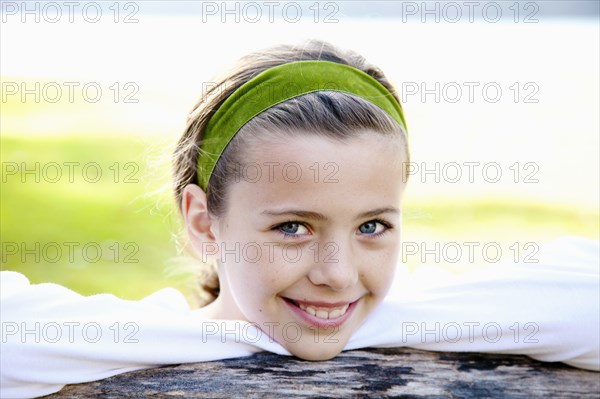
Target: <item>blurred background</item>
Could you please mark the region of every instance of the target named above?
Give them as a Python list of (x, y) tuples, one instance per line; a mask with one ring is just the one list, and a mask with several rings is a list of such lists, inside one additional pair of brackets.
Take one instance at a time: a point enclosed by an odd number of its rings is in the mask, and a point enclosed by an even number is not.
[[(405, 1), (293, 2), (2, 2), (0, 33), (2, 191), (1, 196), (1, 269), (22, 271), (32, 282), (56, 282), (84, 294), (107, 292), (135, 300), (168, 285), (192, 295), (194, 262), (179, 255), (174, 241), (182, 229), (170, 190), (170, 152), (183, 129), (187, 113), (214, 78), (244, 53), (275, 44), (319, 38), (362, 54), (386, 73), (399, 91), (407, 119), (412, 156), (411, 175), (403, 206), (403, 261), (413, 268), (435, 262), (456, 273), (502, 261), (535, 259), (536, 247), (565, 234), (599, 239), (599, 71), (600, 37), (598, 1), (409, 2)], [(475, 258), (466, 254), (470, 244)]]

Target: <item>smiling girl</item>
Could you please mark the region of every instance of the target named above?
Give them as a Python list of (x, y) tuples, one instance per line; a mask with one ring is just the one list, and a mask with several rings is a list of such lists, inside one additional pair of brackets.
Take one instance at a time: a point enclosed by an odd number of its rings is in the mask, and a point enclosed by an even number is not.
[[(242, 58), (237, 69), (219, 87), (220, 95), (198, 103), (176, 153), (177, 193), (191, 244), (196, 252), (207, 259), (206, 249), (212, 244), (210, 255), (218, 260), (219, 296), (205, 309), (207, 317), (253, 321), (261, 326), (271, 322), (298, 324), (302, 339), (292, 343), (283, 338), (281, 329), (274, 328), (274, 338), (293, 354), (304, 358), (317, 360), (330, 358), (340, 352), (352, 334), (388, 293), (399, 254), (400, 206), (405, 179), (401, 165), (409, 159), (402, 110), (391, 86), (380, 71), (356, 55), (341, 53), (323, 43), (314, 42), (301, 49), (284, 46)], [(308, 345), (316, 335), (310, 331), (336, 328), (337, 345)], [(242, 252), (237, 261), (226, 249), (240, 250), (254, 246), (256, 254)], [(215, 109), (220, 109), (207, 124), (207, 116)], [(197, 143), (202, 143), (199, 157)]]
[[(107, 295), (84, 297), (54, 284), (30, 285), (23, 275), (2, 271), (2, 389), (5, 396), (36, 396), (58, 391), (64, 384), (85, 382), (141, 368), (250, 355), (262, 350), (313, 360), (331, 359), (343, 350), (372, 346), (409, 346), (421, 349), (525, 354), (543, 361), (562, 361), (578, 367), (599, 371), (598, 243), (590, 240), (565, 240), (546, 251), (541, 265), (512, 265), (469, 274), (433, 287), (423, 278), (409, 275), (399, 264), (402, 196), (407, 178), (403, 164), (409, 161), (406, 124), (396, 91), (380, 70), (355, 53), (343, 51), (321, 41), (311, 41), (299, 46), (280, 46), (244, 56), (235, 68), (196, 104), (175, 153), (175, 194), (184, 220), (191, 249), (205, 264), (203, 285), (207, 306), (192, 311), (180, 293), (168, 288), (140, 301), (126, 301)], [(535, 339), (528, 341), (513, 334), (515, 328), (533, 328)], [(127, 343), (114, 332), (127, 324), (134, 339)], [(438, 326), (438, 334), (422, 334)]]

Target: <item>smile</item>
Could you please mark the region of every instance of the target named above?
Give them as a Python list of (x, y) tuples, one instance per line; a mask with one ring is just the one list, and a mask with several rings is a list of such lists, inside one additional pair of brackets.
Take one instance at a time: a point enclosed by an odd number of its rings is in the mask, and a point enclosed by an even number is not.
[(294, 300), (289, 298), (283, 298), (287, 304), (291, 307), (293, 311), (305, 321), (312, 325), (322, 328), (340, 326), (349, 317), (359, 300), (351, 302), (326, 303), (324, 302), (310, 302)]
[(345, 314), (350, 304), (343, 305), (343, 306), (330, 309), (315, 308), (315, 307), (301, 303), (296, 303), (298, 307), (306, 312), (311, 315), (323, 319), (334, 319), (339, 317)]

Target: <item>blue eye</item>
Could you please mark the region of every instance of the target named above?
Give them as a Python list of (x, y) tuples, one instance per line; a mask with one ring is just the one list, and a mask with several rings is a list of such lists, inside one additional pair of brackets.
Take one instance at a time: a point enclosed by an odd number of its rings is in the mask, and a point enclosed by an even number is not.
[(308, 229), (302, 224), (298, 222), (286, 222), (276, 227), (277, 231), (278, 230), (286, 236), (300, 236), (309, 233)]
[(360, 233), (365, 235), (372, 236), (377, 236), (382, 234), (392, 227), (388, 224), (378, 220), (374, 220), (363, 223), (359, 228)]
[(374, 234), (377, 228), (377, 223), (372, 221), (365, 223), (359, 227), (359, 230), (364, 234)]
[(282, 224), (279, 228), (284, 232), (288, 234), (296, 234), (298, 230), (300, 224), (292, 222), (287, 222), (289, 223)]

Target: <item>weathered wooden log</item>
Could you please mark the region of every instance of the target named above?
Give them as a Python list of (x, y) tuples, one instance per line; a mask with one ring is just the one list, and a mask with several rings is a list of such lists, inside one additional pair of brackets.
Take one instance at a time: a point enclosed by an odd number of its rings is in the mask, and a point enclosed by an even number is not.
[(343, 397), (468, 398), (600, 398), (600, 373), (581, 370), (559, 363), (539, 362), (523, 356), (489, 354), (421, 351), (407, 348), (389, 348), (347, 351), (328, 361), (313, 362), (263, 352), (250, 357), (210, 362), (179, 365), (127, 373), (96, 382), (68, 386), (58, 393), (46, 398), (84, 398), (100, 396), (106, 398), (183, 397), (187, 398), (264, 397), (283, 398), (306, 397), (336, 398)]

